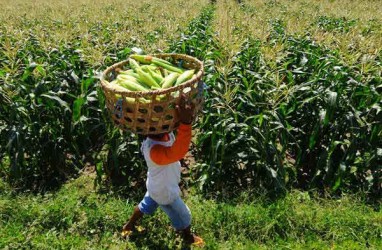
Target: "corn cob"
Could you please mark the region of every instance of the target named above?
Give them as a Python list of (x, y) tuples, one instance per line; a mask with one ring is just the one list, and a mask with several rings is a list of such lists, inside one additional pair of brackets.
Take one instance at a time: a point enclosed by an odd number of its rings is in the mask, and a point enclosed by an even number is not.
[(151, 58), (153, 57), (146, 55), (141, 55), (133, 54), (135, 55), (130, 55), (130, 59), (131, 58), (141, 63), (147, 64), (151, 62)]
[[(118, 80), (114, 80), (109, 83), (110, 84), (114, 86), (112, 87), (119, 91), (127, 91), (125, 90), (127, 89), (122, 86), (118, 84)], [(121, 98), (121, 95), (120, 94), (116, 94), (115, 96), (117, 99)]]
[(156, 81), (152, 78), (150, 74), (145, 72), (142, 70), (138, 68), (139, 69), (136, 69), (137, 72), (139, 76), (139, 80), (140, 79), (145, 83), (151, 87), (160, 87)]
[(158, 87), (160, 87), (159, 86), (155, 80), (151, 77), (151, 75), (143, 71), (139, 65), (134, 59), (130, 58), (129, 57), (129, 62), (130, 66), (134, 71), (138, 73), (139, 77), (140, 80), (151, 87), (153, 86)]
[(123, 80), (117, 80), (117, 84), (131, 91), (147, 91), (150, 89), (147, 89), (138, 83), (125, 79)]
[(191, 79), (194, 74), (195, 70), (193, 69), (189, 70), (187, 70), (178, 77), (175, 84), (176, 86), (190, 79)]
[[(117, 79), (111, 82), (132, 91), (144, 91), (164, 89), (179, 85), (192, 78), (196, 77), (194, 69), (189, 70), (178, 68), (167, 61), (159, 58), (145, 55), (131, 55), (128, 61), (131, 69), (123, 71), (122, 69), (118, 68), (115, 70), (118, 74)], [(137, 62), (143, 63), (145, 65), (141, 65)]]
[(148, 72), (151, 76), (156, 82), (157, 83), (160, 85), (160, 84), (163, 80), (164, 78), (159, 74), (158, 74), (154, 71), (149, 68), (148, 71)]
[(148, 55), (140, 55), (134, 54), (136, 55), (131, 55), (130, 58), (132, 58), (141, 63), (148, 64), (153, 62), (153, 60), (158, 61), (156, 62), (161, 62), (165, 64), (172, 65), (171, 63), (165, 60), (155, 57)]
[(150, 56), (144, 55), (131, 55), (130, 58), (134, 59), (142, 63), (147, 63), (145, 64), (152, 63), (165, 69), (175, 72), (179, 73), (183, 73), (184, 71), (184, 70), (175, 66), (174, 66), (169, 62), (165, 60), (158, 58)]
[[(131, 97), (125, 97), (126, 102), (130, 104), (134, 104), (136, 101), (136, 99)], [(138, 99), (139, 101), (140, 102), (144, 104), (148, 104), (152, 101), (146, 99), (142, 97)]]
[(117, 76), (117, 80), (121, 80), (121, 81), (125, 80), (129, 80), (135, 82), (135, 83), (139, 83), (139, 82), (137, 78), (130, 75), (124, 74), (120, 74)]
[(179, 73), (173, 72), (163, 79), (163, 80), (160, 84), (164, 90), (165, 89), (173, 86), (177, 79), (179, 75)]
[(139, 75), (138, 74), (133, 71), (135, 70), (130, 69), (132, 70), (120, 71), (119, 74), (128, 75), (132, 76), (138, 79), (139, 77)]
[(131, 68), (135, 71), (138, 69), (140, 69), (140, 67), (138, 63), (134, 59), (130, 58), (129, 59), (129, 64)]
[(163, 60), (153, 57), (152, 60), (152, 62), (156, 65), (173, 72), (182, 73), (184, 72), (184, 70), (180, 68), (174, 66), (163, 62)]
[(150, 70), (154, 71), (158, 69), (158, 67), (153, 64), (149, 64), (151, 65), (144, 65), (140, 66), (143, 71), (147, 73), (150, 71), (148, 70)]
[(169, 74), (167, 70), (160, 67), (159, 68), (160, 72), (162, 76), (163, 77), (167, 77)]

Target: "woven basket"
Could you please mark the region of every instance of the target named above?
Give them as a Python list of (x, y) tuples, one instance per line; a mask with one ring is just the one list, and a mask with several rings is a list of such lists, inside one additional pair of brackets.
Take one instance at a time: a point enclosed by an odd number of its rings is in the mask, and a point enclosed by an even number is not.
[(181, 54), (154, 54), (153, 56), (170, 61), (176, 65), (180, 65), (184, 68), (189, 69), (195, 69), (196, 77), (177, 86), (166, 89), (143, 92), (132, 92), (110, 82), (116, 78), (117, 74), (116, 69), (124, 69), (126, 64), (128, 67), (128, 60), (117, 63), (111, 66), (104, 71), (101, 77), (101, 86), (106, 97), (106, 105), (116, 126), (123, 130), (129, 130), (137, 134), (142, 134), (146, 135), (163, 133), (175, 130), (180, 124), (175, 108), (179, 101), (182, 93), (194, 104), (195, 108), (193, 116), (195, 120), (196, 115), (202, 107), (203, 103), (203, 82), (201, 81), (203, 74), (203, 63), (196, 58)]

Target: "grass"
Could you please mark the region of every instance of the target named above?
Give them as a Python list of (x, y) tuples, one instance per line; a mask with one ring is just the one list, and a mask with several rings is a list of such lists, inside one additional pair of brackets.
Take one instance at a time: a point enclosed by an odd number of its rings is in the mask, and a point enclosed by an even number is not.
[[(276, 201), (271, 201), (245, 193), (235, 201), (225, 201), (207, 200), (191, 192), (185, 199), (192, 212), (194, 229), (207, 241), (206, 249), (366, 249), (380, 249), (382, 245), (382, 213), (379, 207), (373, 208), (364, 204), (360, 195), (351, 195), (340, 198), (321, 198), (316, 195), (298, 191), (293, 191), (285, 197)], [(146, 230), (135, 234), (129, 242), (120, 238), (119, 231), (124, 222), (129, 216), (135, 204), (140, 200), (144, 190), (139, 190), (121, 195), (109, 192), (105, 193), (94, 191), (92, 175), (83, 175), (65, 184), (59, 191), (40, 195), (25, 194), (19, 195), (13, 194), (11, 190), (5, 183), (1, 183), (0, 208), (1, 219), (0, 224), (0, 248), (15, 249), (25, 248), (34, 249), (179, 249), (181, 244), (173, 231), (167, 218), (162, 211), (158, 211), (155, 216), (144, 218), (141, 224)]]

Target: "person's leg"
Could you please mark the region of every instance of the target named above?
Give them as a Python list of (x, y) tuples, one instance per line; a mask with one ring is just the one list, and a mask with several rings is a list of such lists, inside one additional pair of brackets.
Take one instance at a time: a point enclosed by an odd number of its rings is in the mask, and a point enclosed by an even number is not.
[(179, 196), (173, 203), (166, 205), (160, 205), (161, 209), (168, 215), (171, 221), (172, 225), (178, 233), (179, 232), (182, 236), (184, 241), (188, 244), (202, 245), (204, 243), (203, 239), (196, 235), (191, 232), (191, 214), (189, 209)]
[(144, 214), (150, 215), (154, 213), (158, 206), (158, 205), (149, 195), (147, 191), (144, 197), (140, 203), (134, 209), (133, 213), (130, 218), (123, 227), (122, 230), (123, 235), (127, 235), (133, 230), (134, 226), (139, 219), (143, 217)]
[(136, 206), (133, 211), (133, 213), (130, 218), (123, 227), (122, 230), (123, 231), (132, 231), (136, 222), (141, 218), (143, 217), (144, 213), (140, 211), (139, 207), (137, 206)]
[(182, 230), (189, 226), (191, 223), (191, 214), (189, 209), (187, 206), (179, 196), (177, 199), (170, 204), (166, 205), (160, 205), (161, 208), (169, 217), (173, 227), (178, 231)]

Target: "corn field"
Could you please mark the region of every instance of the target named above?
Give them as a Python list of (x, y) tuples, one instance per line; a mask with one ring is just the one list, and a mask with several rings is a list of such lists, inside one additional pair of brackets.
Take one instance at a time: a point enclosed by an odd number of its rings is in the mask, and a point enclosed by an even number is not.
[(116, 185), (128, 190), (144, 184), (146, 167), (139, 150), (142, 138), (129, 132), (123, 132), (115, 128), (105, 107), (105, 98), (99, 86), (99, 75), (106, 67), (123, 60), (133, 53), (181, 53), (193, 56), (204, 62), (205, 102), (202, 113), (194, 125), (194, 134), (191, 150), (195, 163), (189, 167), (189, 183), (208, 196), (234, 195), (246, 190), (277, 196), (293, 188), (334, 193), (362, 191), (373, 198), (382, 198), (382, 20), (378, 8), (380, 1), (325, 0), (321, 1), (296, 0), (212, 1), (202, 0), (114, 1), (96, 0), (97, 4), (87, 0), (41, 1), (0, 0), (3, 7), (0, 13), (0, 175), (16, 189), (40, 191), (49, 189), (78, 174), (87, 165), (95, 166), (98, 186)]

